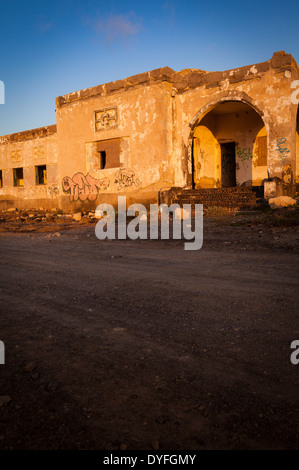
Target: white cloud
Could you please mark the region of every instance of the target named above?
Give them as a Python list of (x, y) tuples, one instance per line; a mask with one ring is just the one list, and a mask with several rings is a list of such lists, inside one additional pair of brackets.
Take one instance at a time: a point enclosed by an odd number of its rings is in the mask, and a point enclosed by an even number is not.
[(142, 30), (142, 26), (141, 21), (134, 13), (124, 15), (122, 14), (116, 15), (112, 15), (106, 18), (101, 19), (96, 23), (96, 27), (97, 31), (105, 36), (108, 42), (112, 42), (117, 40), (126, 38), (129, 36), (135, 36)]

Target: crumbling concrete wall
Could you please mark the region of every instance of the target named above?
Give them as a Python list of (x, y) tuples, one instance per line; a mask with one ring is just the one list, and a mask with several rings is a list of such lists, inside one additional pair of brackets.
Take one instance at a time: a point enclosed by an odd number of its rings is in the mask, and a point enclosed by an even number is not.
[(296, 164), (296, 144), (295, 135), (297, 107), (291, 103), (291, 82), (299, 78), (298, 66), (290, 54), (286, 54), (282, 51), (275, 53), (270, 61), (223, 72), (185, 71), (182, 77), (182, 72), (174, 74), (173, 81), (177, 117), (175, 150), (173, 156), (173, 165), (182, 170), (177, 173), (176, 185), (187, 184), (190, 188), (192, 184), (192, 141), (196, 127), (200, 125), (203, 118), (220, 102), (237, 101), (248, 104), (259, 114), (263, 121), (267, 135), (267, 145), (268, 149), (267, 162), (267, 172), (270, 178), (278, 177), (286, 186), (293, 186)]
[(221, 154), (220, 145), (215, 135), (215, 131), (212, 126), (199, 125), (194, 132), (193, 141), (193, 167), (195, 188), (210, 188), (221, 187)]
[[(149, 203), (158, 201), (158, 193), (173, 187), (183, 188), (199, 187), (203, 188), (222, 187), (223, 145), (229, 142), (235, 142), (235, 185), (260, 185), (267, 179), (274, 180), (281, 193), (292, 193), (298, 170), (299, 149), (296, 128), (298, 105), (291, 103), (291, 83), (299, 78), (299, 69), (292, 56), (283, 52), (274, 53), (270, 61), (222, 72), (209, 72), (193, 69), (176, 72), (167, 67), (62, 96), (56, 99), (57, 125), (0, 138), (0, 151), (3, 186), (0, 190), (2, 205), (18, 201), (22, 204), (48, 207), (54, 205), (69, 210), (91, 209), (102, 202), (117, 204), (117, 195), (126, 195), (128, 204), (135, 202)], [(36, 184), (35, 166), (47, 164), (47, 185)], [(23, 167), (24, 186), (13, 187), (13, 168)], [(267, 146), (263, 161), (258, 156), (262, 143)]]
[[(173, 184), (172, 169), (169, 164), (171, 148), (172, 132), (171, 84), (165, 79), (171, 77), (172, 71), (166, 68), (98, 87), (60, 97), (56, 100), (57, 110), (57, 130), (59, 155), (63, 155), (60, 161), (60, 177), (64, 194), (60, 196), (61, 204), (71, 208), (88, 207), (102, 202), (117, 203), (117, 195), (126, 195), (128, 203), (135, 201), (148, 203), (157, 201), (158, 190), (167, 185), (169, 187)], [(100, 159), (104, 151), (107, 165), (101, 169)]]
[[(41, 207), (48, 208), (57, 207), (57, 198), (59, 194), (58, 165), (58, 160), (56, 130), (56, 126), (54, 125), (0, 137), (0, 158), (2, 174), (2, 187), (0, 187), (0, 207), (2, 210), (10, 207), (27, 208)], [(36, 179), (36, 167), (46, 165), (47, 179), (45, 184), (37, 184)], [(23, 173), (23, 180), (21, 186), (14, 186), (14, 169), (22, 167)]]

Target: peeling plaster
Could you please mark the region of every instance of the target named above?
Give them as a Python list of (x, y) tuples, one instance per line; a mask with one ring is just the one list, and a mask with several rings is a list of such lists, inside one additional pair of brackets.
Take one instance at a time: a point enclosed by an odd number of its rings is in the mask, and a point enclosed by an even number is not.
[[(295, 169), (294, 114), (291, 110), (290, 95), (290, 81), (299, 77), (298, 69), (291, 57), (283, 52), (278, 52), (269, 61), (222, 72), (209, 72), (193, 69), (176, 72), (168, 68), (161, 69), (96, 87), (88, 88), (57, 98), (57, 132), (54, 136), (32, 136), (25, 142), (14, 141), (11, 136), (0, 136), (0, 154), (4, 162), (3, 173), (10, 179), (12, 170), (11, 151), (21, 151), (22, 165), (32, 172), (35, 163), (31, 158), (32, 148), (39, 143), (39, 138), (45, 138), (47, 159), (47, 165), (57, 164), (57, 184), (61, 183), (58, 177), (79, 172), (86, 174), (85, 143), (100, 140), (118, 139), (127, 140), (128, 149), (124, 158), (121, 153), (120, 161), (129, 169), (133, 169), (141, 184), (136, 191), (140, 192), (151, 186), (153, 190), (157, 190), (165, 179), (175, 185), (184, 187), (190, 183), (192, 162), (191, 141), (195, 126), (220, 102), (233, 101), (246, 103), (260, 114), (264, 122), (267, 133), (268, 157), (268, 170), (276, 176), (281, 177), (281, 162), (276, 150), (275, 138), (287, 138), (290, 150), (290, 160)], [(94, 128), (94, 111), (107, 107), (117, 107), (118, 122), (115, 128), (101, 130), (96, 132)], [(252, 136), (250, 128), (242, 140), (244, 149)], [(25, 194), (23, 190), (11, 187), (9, 191), (15, 195)], [(114, 183), (106, 190), (107, 194), (116, 191)], [(212, 175), (203, 175), (205, 179), (216, 180)], [(244, 169), (251, 166), (246, 162)]]

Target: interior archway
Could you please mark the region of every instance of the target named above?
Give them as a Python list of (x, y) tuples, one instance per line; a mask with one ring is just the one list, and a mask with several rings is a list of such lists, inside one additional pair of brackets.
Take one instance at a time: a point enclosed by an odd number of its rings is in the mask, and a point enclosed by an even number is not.
[(195, 188), (231, 187), (240, 185), (253, 186), (260, 186), (264, 179), (268, 177), (267, 168), (267, 134), (263, 120), (256, 110), (248, 104), (241, 101), (231, 101), (218, 102), (196, 125), (193, 132), (193, 184)]

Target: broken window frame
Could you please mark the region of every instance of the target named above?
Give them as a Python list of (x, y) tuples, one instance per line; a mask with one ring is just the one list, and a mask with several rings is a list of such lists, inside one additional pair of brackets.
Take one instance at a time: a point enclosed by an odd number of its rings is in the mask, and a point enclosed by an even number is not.
[(104, 170), (106, 166), (106, 152), (104, 149), (103, 151), (99, 151), (99, 166), (101, 170)]
[[(43, 185), (47, 184), (47, 165), (45, 164), (43, 165), (36, 165), (35, 168), (35, 184), (38, 185)], [(39, 172), (42, 168), (43, 173), (41, 177), (39, 173)]]
[[(23, 167), (16, 167), (18, 168), (13, 168), (13, 186), (16, 187), (20, 187), (24, 186), (24, 172)], [(21, 177), (19, 176), (22, 175)]]

